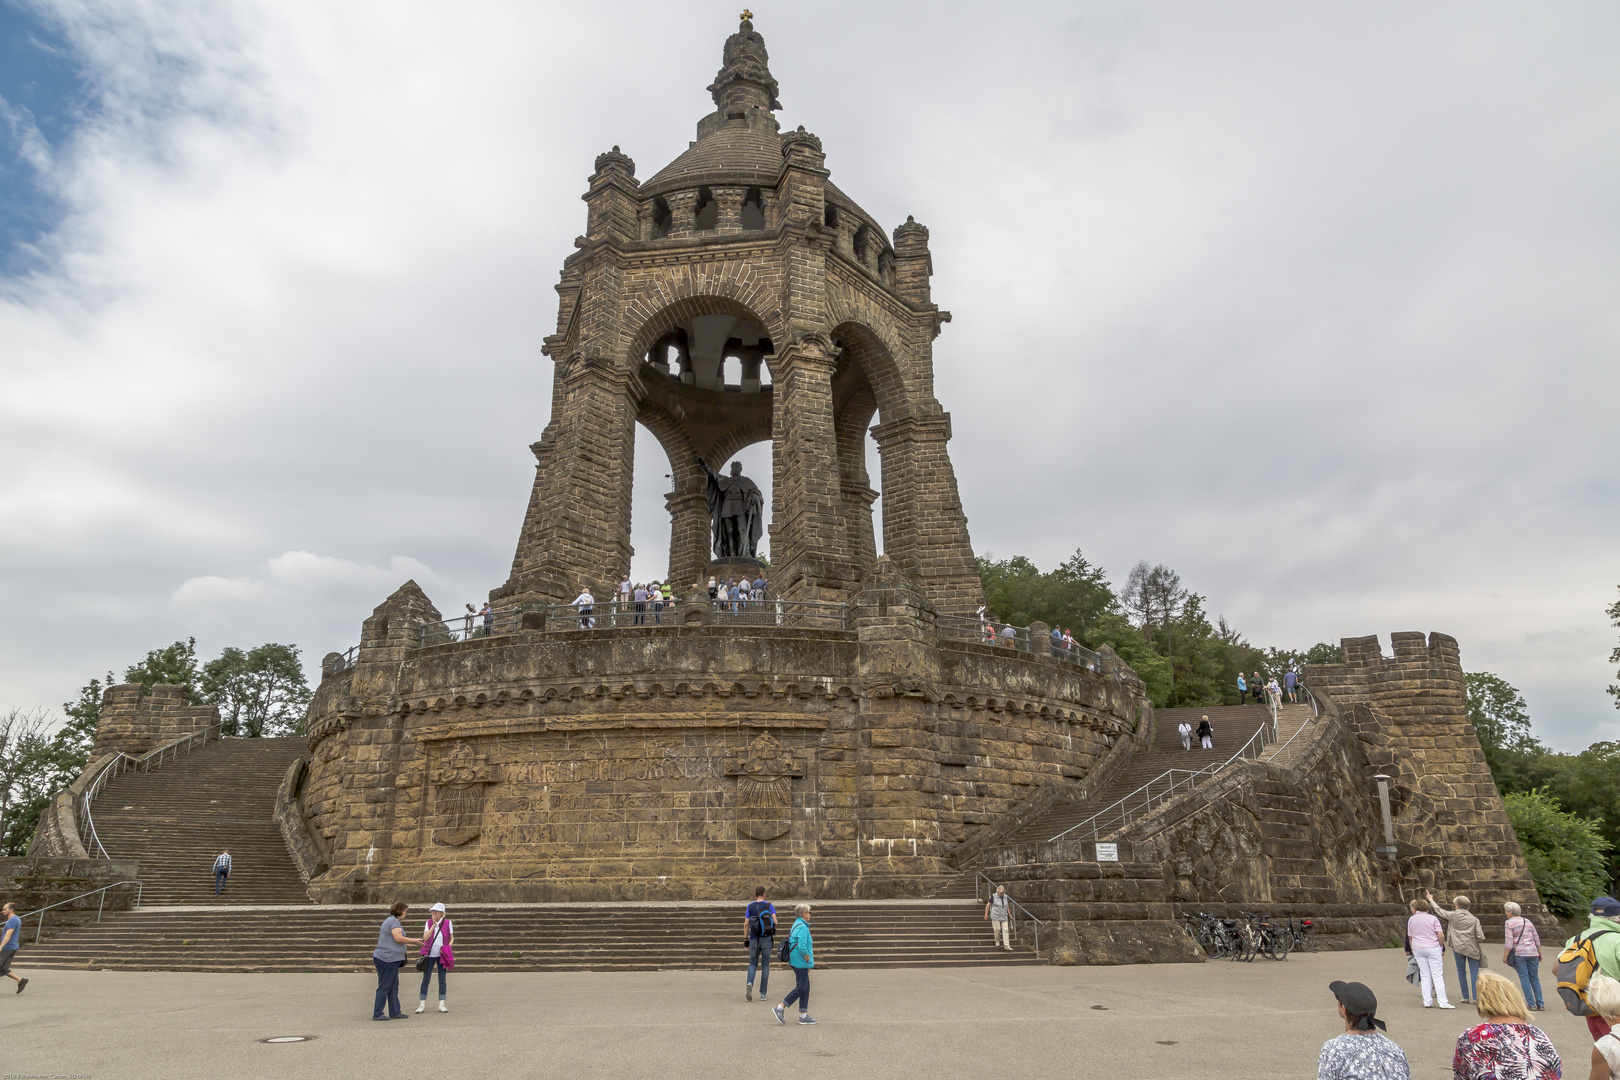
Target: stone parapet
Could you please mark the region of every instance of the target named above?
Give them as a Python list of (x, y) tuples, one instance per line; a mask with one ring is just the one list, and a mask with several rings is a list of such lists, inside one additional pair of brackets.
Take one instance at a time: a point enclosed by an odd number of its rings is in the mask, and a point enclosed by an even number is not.
[(937, 640), (925, 594), (898, 572), (876, 576), (851, 601), (850, 629), (692, 624), (567, 631), (531, 631), (392, 652), (375, 661), (363, 642), (358, 664), (323, 679), (306, 720), (312, 756), (301, 799), (316, 845), (331, 867), (311, 880), (312, 896), (333, 901), (420, 885), (450, 900), (693, 899), (728, 896), (760, 882), (818, 897), (922, 896), (948, 873), (945, 854), (1045, 784), (1075, 784), (1138, 731), (1150, 708), (1129, 668), (1100, 675), (1046, 656)]
[(220, 716), (216, 706), (191, 704), (188, 688), (182, 685), (155, 684), (147, 695), (138, 682), (109, 686), (104, 693), (94, 746), (95, 752), (118, 751), (138, 756), (153, 748), (219, 724)]

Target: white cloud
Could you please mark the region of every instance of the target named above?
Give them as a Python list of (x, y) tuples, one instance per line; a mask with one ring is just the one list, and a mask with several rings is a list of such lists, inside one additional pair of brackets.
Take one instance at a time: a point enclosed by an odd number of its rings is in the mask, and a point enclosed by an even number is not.
[[(953, 453), (977, 548), (1053, 564), (1077, 547), (1119, 576), (1140, 556), (1168, 562), (1254, 640), (1285, 645), (1395, 629), (1440, 629), (1461, 638), (1465, 660), (1515, 681), (1562, 746), (1609, 731), (1606, 607), (1620, 578), (1620, 482), (1609, 414), (1619, 389), (1620, 145), (1600, 137), (1620, 105), (1616, 10), (1596, 2), (1522, 11), (1481, 7), (1037, 4), (996, 20), (977, 5), (861, 5), (835, 1), (760, 14), (789, 123), (821, 135), (836, 182), (887, 223), (914, 214), (932, 230), (936, 297), (956, 318), (936, 344), (937, 393), (954, 419)], [(630, 3), (606, 29), (593, 7), (470, 2), (448, 20), (432, 5), (63, 1), (41, 5), (68, 38), (96, 100), (47, 173), (67, 218), (42, 244), (44, 269), (0, 284), (0, 595), (16, 615), (0, 633), (0, 692), (19, 703), (59, 701), (87, 677), (188, 632), (206, 649), (290, 639), (312, 655), (351, 643), (363, 615), (418, 567), (444, 575), (430, 595), (447, 611), (504, 580), (534, 470), (527, 448), (545, 425), (551, 373), (538, 348), (556, 316), (551, 284), (585, 218), (579, 198), (594, 155), (617, 142), (648, 177), (687, 146), (735, 9)], [(663, 462), (644, 459), (636, 477), (637, 565), (661, 571)]]

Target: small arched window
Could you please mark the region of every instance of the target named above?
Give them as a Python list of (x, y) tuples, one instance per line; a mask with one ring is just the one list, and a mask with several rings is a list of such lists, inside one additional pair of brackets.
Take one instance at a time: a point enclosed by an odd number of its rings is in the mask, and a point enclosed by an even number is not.
[(863, 224), (856, 232), (854, 238), (854, 253), (858, 262), (875, 272), (877, 268), (877, 261), (875, 249), (879, 246), (870, 226)]
[(825, 205), (824, 216), (824, 225), (828, 228), (836, 228), (838, 224), (838, 216), (836, 208), (830, 203)]
[(708, 186), (699, 188), (695, 210), (694, 228), (700, 232), (716, 230), (718, 223), (718, 206)]
[(762, 230), (766, 227), (763, 206), (761, 189), (756, 186), (748, 188), (741, 212), (741, 228), (746, 231), (753, 231)]
[(667, 202), (661, 195), (653, 200), (653, 239), (668, 238), (672, 225), (672, 214)]

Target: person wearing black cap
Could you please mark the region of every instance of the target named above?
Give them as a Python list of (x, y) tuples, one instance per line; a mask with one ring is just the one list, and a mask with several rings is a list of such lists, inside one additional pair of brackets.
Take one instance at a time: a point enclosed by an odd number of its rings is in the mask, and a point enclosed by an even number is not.
[(1373, 992), (1363, 983), (1336, 981), (1328, 986), (1338, 1001), (1338, 1011), (1345, 1024), (1345, 1032), (1326, 1042), (1322, 1047), (1318, 1067), (1318, 1080), (1410, 1080), (1410, 1066), (1402, 1049), (1382, 1033), (1385, 1024), (1376, 1018), (1377, 1000)]

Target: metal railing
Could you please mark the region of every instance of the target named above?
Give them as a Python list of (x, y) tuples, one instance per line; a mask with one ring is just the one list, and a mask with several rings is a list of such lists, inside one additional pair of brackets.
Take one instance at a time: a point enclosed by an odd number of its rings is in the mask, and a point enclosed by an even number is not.
[[(1039, 936), (1043, 921), (1036, 917), (1009, 895), (1007, 897), (1011, 908), (1015, 908), (1034, 924), (1035, 951), (1038, 956), (1040, 950)], [(998, 885), (981, 871), (976, 871), (974, 884), (976, 901), (980, 900), (979, 887), (979, 881), (983, 881), (987, 887), (987, 896), (993, 896)], [(1009, 910), (1009, 923), (1013, 912)], [(1009, 925), (1009, 935), (1011, 931), (1011, 925)]]
[(640, 611), (636, 601), (621, 602), (616, 600), (596, 603), (592, 605), (553, 605), (547, 608), (546, 630), (608, 629), (643, 625), (648, 626), (677, 625), (675, 599), (664, 601), (639, 601)]
[(1094, 672), (1101, 672), (1101, 655), (1077, 643), (1053, 642), (1051, 646), (1052, 654), (1062, 660), (1069, 661)]
[(847, 604), (824, 601), (792, 601), (779, 598), (766, 598), (758, 600), (713, 600), (713, 621), (718, 625), (766, 626), (773, 625), (842, 630), (850, 628)]
[(992, 619), (941, 614), (936, 618), (937, 636), (942, 640), (962, 641), (1008, 648), (1019, 651), (1029, 651), (1029, 633), (1027, 628), (1021, 628)]
[(336, 674), (353, 668), (357, 662), (359, 650), (359, 645), (354, 645), (339, 655), (339, 659), (333, 663), (332, 673)]
[(1300, 740), (1321, 716), (1320, 704), (1309, 689), (1300, 684), (1298, 688), (1304, 691), (1313, 711), (1312, 717), (1301, 725), (1289, 738), (1263, 759), (1270, 763), (1284, 764), (1306, 744)]
[[(92, 895), (100, 894), (97, 912), (97, 922), (101, 922), (105, 901), (105, 893), (112, 889), (132, 885), (136, 886), (136, 897), (133, 907), (140, 908), (142, 883), (137, 880), (129, 880), (110, 884), (65, 900), (54, 903), (19, 916), (20, 922), (25, 922), (29, 917), (40, 916), (39, 921), (36, 927), (36, 945), (38, 944), (44, 921), (44, 912), (73, 903)], [(19, 944), (21, 935), (21, 926), (19, 926)]]
[(1083, 821), (1050, 838), (1046, 843), (1052, 843), (1078, 832), (1084, 834), (1088, 829), (1093, 842), (1102, 835), (1123, 827), (1176, 795), (1189, 791), (1203, 779), (1218, 774), (1240, 758), (1259, 758), (1263, 745), (1276, 739), (1275, 719), (1264, 724), (1228, 759), (1197, 770), (1170, 769)]
[(522, 609), (512, 607), (473, 612), (437, 621), (427, 621), (422, 624), (421, 644), (425, 646), (445, 644), (478, 638), (510, 634), (521, 628)]
[[(161, 765), (165, 758), (172, 760), (193, 749), (200, 743), (206, 743), (210, 737), (219, 738), (221, 724), (214, 724), (156, 748), (139, 757), (120, 752), (101, 770), (87, 787), (80, 799), (79, 814), (87, 828), (88, 836), (100, 858), (110, 858), (96, 832), (93, 819), (92, 803), (110, 777), (127, 772), (148, 772)], [(86, 850), (91, 851), (91, 845), (86, 843)]]

